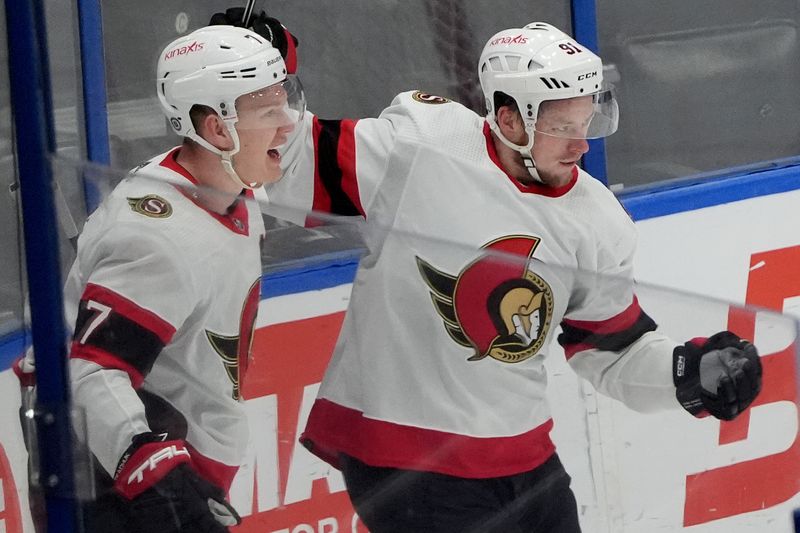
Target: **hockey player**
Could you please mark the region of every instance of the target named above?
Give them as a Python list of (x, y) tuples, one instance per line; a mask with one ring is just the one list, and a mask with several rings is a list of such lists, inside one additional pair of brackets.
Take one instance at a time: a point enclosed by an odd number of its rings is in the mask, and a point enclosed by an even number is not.
[(248, 442), (248, 430), (240, 396), (246, 373), (260, 291), (260, 244), (264, 236), (263, 215), (249, 203), (254, 189), (281, 178), (278, 149), (304, 114), (303, 92), (287, 70), (279, 51), (255, 32), (229, 26), (214, 26), (197, 30), (170, 43), (160, 55), (157, 68), (157, 95), (173, 130), (184, 137), (183, 144), (157, 156), (132, 171), (89, 218), (78, 242), (78, 254), (66, 282), (67, 317), (75, 327), (70, 350), (70, 369), (75, 404), (85, 410), (90, 448), (99, 464), (99, 498), (88, 507), (87, 532), (223, 532), (241, 520), (225, 497)]
[[(576, 502), (549, 435), (553, 423), (546, 402), (544, 360), (558, 324), (564, 332), (557, 337), (572, 368), (602, 392), (643, 413), (682, 406), (692, 414), (730, 420), (746, 409), (761, 389), (761, 365), (754, 345), (727, 331), (680, 345), (658, 332), (654, 321), (640, 308), (631, 282), (605, 283), (602, 278), (574, 275), (577, 270), (631, 281), (636, 235), (634, 224), (610, 191), (577, 166), (591, 139), (615, 132), (618, 112), (613, 90), (604, 84), (601, 59), (555, 27), (539, 22), (498, 32), (485, 45), (477, 67), (488, 113), (485, 118), (445, 98), (419, 91), (400, 93), (378, 119), (322, 120), (309, 114), (283, 153), (284, 180), (266, 187), (272, 203), (363, 217), (376, 226), (390, 229), (364, 260), (357, 275), (342, 331), (301, 440), (309, 450), (342, 471), (351, 501), (372, 532), (578, 532)], [(504, 262), (497, 253), (518, 255), (520, 262)], [(470, 247), (443, 247), (447, 241), (461, 243)]]

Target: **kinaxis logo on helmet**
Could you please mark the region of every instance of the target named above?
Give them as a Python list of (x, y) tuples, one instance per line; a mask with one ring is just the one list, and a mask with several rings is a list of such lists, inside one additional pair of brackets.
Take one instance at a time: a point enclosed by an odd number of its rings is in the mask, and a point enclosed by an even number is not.
[(516, 36), (504, 36), (493, 40), (489, 43), (491, 47), (492, 46), (500, 44), (527, 44), (528, 38), (520, 34)]
[(178, 47), (171, 50), (166, 53), (163, 60), (169, 60), (176, 56), (184, 55), (190, 53), (203, 50), (204, 46), (203, 42), (194, 41), (191, 44)]
[[(467, 360), (476, 362), (488, 356), (505, 363), (516, 363), (531, 358), (539, 352), (550, 328), (553, 311), (553, 297), (551, 288), (544, 280), (529, 269), (529, 263), (541, 239), (527, 236), (508, 236), (492, 241), (481, 248), (486, 252), (455, 276), (440, 271), (417, 256), (417, 264), (422, 277), (431, 290), (432, 303), (443, 320), (446, 331), (455, 342), (463, 346), (472, 348), (476, 352)], [(510, 254), (526, 260), (512, 260)]]

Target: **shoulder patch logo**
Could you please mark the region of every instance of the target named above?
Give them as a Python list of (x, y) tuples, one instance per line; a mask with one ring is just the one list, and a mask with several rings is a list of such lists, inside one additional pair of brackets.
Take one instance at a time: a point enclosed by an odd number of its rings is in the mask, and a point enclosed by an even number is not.
[[(443, 320), (446, 331), (456, 343), (475, 351), (468, 361), (478, 361), (488, 356), (503, 363), (518, 363), (537, 355), (546, 340), (554, 310), (553, 293), (546, 281), (532, 271), (528, 265), (539, 242), (539, 238), (523, 236), (509, 236), (491, 242), (482, 247), (484, 253), (456, 276), (439, 270), (417, 256), (417, 263), (421, 276), (430, 289), (432, 304)], [(517, 255), (527, 260), (513, 262), (503, 258), (503, 254)]]
[(132, 210), (143, 215), (153, 218), (167, 218), (173, 213), (173, 209), (171, 205), (168, 201), (157, 195), (149, 195), (139, 198), (127, 198), (129, 204)]
[(421, 103), (432, 104), (443, 104), (451, 102), (449, 99), (443, 97), (420, 91), (415, 91), (412, 95), (413, 99)]

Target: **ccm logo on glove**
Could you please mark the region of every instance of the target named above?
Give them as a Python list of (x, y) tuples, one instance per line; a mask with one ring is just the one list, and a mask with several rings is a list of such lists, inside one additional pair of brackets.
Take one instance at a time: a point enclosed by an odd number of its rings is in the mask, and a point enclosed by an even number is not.
[(676, 376), (680, 378), (684, 377), (685, 365), (685, 357), (682, 355), (678, 355), (677, 359), (676, 368)]

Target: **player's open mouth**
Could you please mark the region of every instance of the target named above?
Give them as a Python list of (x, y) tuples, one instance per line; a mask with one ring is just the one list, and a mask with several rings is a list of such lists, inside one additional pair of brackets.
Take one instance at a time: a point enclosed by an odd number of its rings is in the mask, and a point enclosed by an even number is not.
[(279, 162), (280, 162), (281, 158), (280, 154), (277, 149), (269, 149), (267, 153), (269, 158), (274, 161)]

